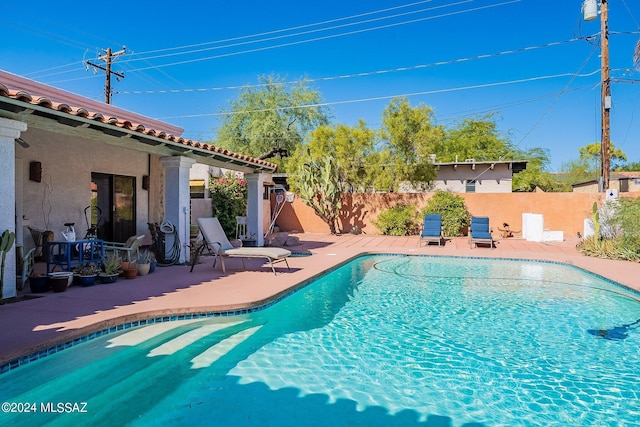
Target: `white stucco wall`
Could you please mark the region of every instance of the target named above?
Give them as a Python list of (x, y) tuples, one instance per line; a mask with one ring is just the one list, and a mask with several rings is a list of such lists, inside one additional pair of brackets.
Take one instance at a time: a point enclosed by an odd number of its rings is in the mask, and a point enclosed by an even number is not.
[(434, 188), (447, 191), (462, 193), (466, 193), (466, 180), (476, 179), (475, 193), (501, 193), (512, 192), (512, 175), (506, 164), (498, 164), (492, 169), (488, 169), (487, 165), (476, 165), (474, 170), (471, 164), (459, 164), (455, 170), (452, 166), (440, 166), (437, 178), (434, 182)]
[[(148, 191), (142, 189), (142, 176), (149, 174), (148, 154), (142, 152), (115, 147), (101, 142), (70, 136), (57, 134), (37, 129), (30, 129), (23, 133), (22, 138), (30, 144), (28, 149), (16, 145), (16, 157), (21, 158), (24, 166), (22, 175), (23, 183), (23, 212), (24, 224), (40, 229), (54, 231), (57, 239), (63, 239), (60, 233), (64, 228), (64, 222), (75, 222), (76, 236), (86, 235), (86, 223), (83, 209), (89, 205), (91, 196), (90, 185), (92, 172), (130, 176), (136, 177), (136, 197), (137, 233), (148, 233), (147, 219), (149, 214)], [(29, 163), (38, 160), (42, 165), (42, 182), (29, 181)]]

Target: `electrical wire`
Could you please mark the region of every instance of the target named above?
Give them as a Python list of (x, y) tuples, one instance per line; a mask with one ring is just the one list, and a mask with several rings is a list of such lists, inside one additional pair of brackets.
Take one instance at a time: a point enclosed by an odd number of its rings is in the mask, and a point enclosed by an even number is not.
[(544, 48), (553, 47), (593, 38), (595, 36), (586, 36), (571, 39), (515, 49), (507, 50), (489, 54), (484, 54), (443, 61), (380, 70), (362, 72), (315, 78), (306, 78), (298, 80), (270, 83), (265, 83), (249, 85), (239, 85), (220, 87), (173, 90), (120, 91), (116, 93), (123, 94), (155, 94), (178, 93), (231, 90), (259, 88), (275, 85), (291, 85), (312, 83), (380, 75), (392, 73), (410, 71), (432, 67), (447, 65), (497, 57), (518, 53), (526, 52)]
[(246, 110), (238, 112), (205, 113), (201, 114), (160, 117), (156, 119), (162, 120), (184, 118), (210, 117), (219, 116), (226, 116), (250, 113), (256, 113), (268, 111), (278, 111), (290, 109), (295, 109), (312, 108), (335, 105), (340, 105), (391, 99), (399, 97), (408, 97), (435, 94), (444, 93), (492, 87), (530, 82), (563, 77), (588, 77), (598, 73), (599, 70), (587, 74), (577, 75), (574, 73), (564, 73), (552, 75), (539, 76), (514, 80), (480, 84), (460, 87), (407, 93), (357, 99), (300, 105), (287, 106), (263, 109)]

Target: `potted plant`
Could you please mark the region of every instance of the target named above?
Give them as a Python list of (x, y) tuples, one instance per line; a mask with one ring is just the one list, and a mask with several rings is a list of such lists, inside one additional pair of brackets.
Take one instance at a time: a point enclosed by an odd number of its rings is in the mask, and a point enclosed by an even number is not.
[(151, 252), (147, 249), (139, 249), (136, 260), (137, 260), (137, 264), (138, 274), (142, 276), (148, 274), (150, 269), (150, 260)]
[(150, 252), (150, 257), (149, 255), (150, 262), (150, 266), (149, 273), (153, 273), (154, 272), (157, 265), (157, 260), (154, 252)]
[(49, 291), (50, 289), (49, 276), (41, 274), (39, 275), (33, 275), (28, 278), (30, 289), (32, 293), (44, 293)]
[(117, 254), (113, 254), (105, 257), (103, 262), (102, 269), (103, 271), (99, 273), (100, 282), (104, 284), (109, 283), (114, 283), (118, 279), (120, 271), (121, 259)]
[(74, 269), (74, 276), (76, 276), (80, 285), (84, 287), (90, 286), (94, 285), (97, 279), (98, 274), (100, 271), (99, 267), (93, 263), (86, 263), (82, 264)]
[(126, 266), (122, 265), (123, 272), (123, 276), (127, 279), (135, 279), (138, 273), (137, 264), (136, 260), (131, 260), (133, 261), (128, 262)]
[(74, 276), (72, 272), (53, 272), (48, 274), (49, 278), (49, 282), (51, 289), (55, 292), (63, 292), (66, 290), (73, 280)]

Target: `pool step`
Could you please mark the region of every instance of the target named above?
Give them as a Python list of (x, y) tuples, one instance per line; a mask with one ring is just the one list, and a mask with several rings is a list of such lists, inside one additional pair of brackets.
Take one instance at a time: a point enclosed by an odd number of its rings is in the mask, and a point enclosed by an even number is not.
[[(150, 325), (136, 329), (106, 341), (105, 348), (121, 347), (108, 357), (89, 364), (78, 369), (73, 376), (72, 380), (61, 383), (56, 378), (40, 383), (29, 391), (47, 395), (54, 399), (62, 401), (72, 395), (76, 389), (91, 390), (116, 402), (136, 398), (130, 392), (139, 388), (152, 387), (158, 381), (164, 381), (168, 386), (181, 377), (187, 377), (196, 364), (200, 368), (211, 365), (257, 331), (260, 327), (250, 327), (241, 325), (246, 321), (200, 325), (191, 321), (179, 321)], [(162, 341), (162, 334), (168, 334), (168, 340), (150, 350), (148, 343), (145, 350), (144, 342), (155, 339)], [(93, 397), (85, 392), (81, 399), (86, 401)], [(104, 378), (111, 378), (105, 384)], [(201, 350), (209, 343), (208, 349)], [(181, 332), (180, 328), (190, 328)]]
[(210, 366), (223, 356), (232, 350), (237, 346), (246, 340), (259, 330), (263, 326), (256, 326), (242, 331), (233, 335), (230, 337), (222, 340), (191, 360), (192, 368), (195, 369), (205, 368)]
[(186, 332), (179, 336), (155, 348), (148, 353), (148, 357), (163, 356), (171, 355), (181, 350), (207, 336), (224, 329), (243, 323), (244, 322), (236, 322), (232, 323), (205, 325), (193, 330)]
[(203, 321), (200, 319), (191, 319), (189, 320), (181, 320), (168, 322), (158, 323), (138, 328), (113, 338), (108, 341), (107, 348), (122, 346), (133, 346), (138, 345), (148, 340), (183, 326)]

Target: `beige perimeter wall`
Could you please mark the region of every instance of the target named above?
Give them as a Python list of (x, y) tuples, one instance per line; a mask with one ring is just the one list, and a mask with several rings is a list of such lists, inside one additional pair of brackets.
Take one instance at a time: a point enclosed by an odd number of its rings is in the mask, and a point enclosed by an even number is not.
[[(563, 231), (566, 236), (575, 236), (578, 232), (583, 233), (584, 219), (591, 217), (592, 207), (594, 200), (600, 205), (606, 196), (602, 193), (476, 193), (474, 194), (459, 194), (465, 199), (465, 203), (470, 214), (476, 216), (488, 216), (494, 232), (498, 234), (497, 227), (502, 228), (502, 223), (509, 223), (511, 230), (518, 231), (522, 229), (522, 213), (544, 214), (544, 229)], [(373, 235), (382, 233), (370, 222), (383, 210), (401, 204), (413, 204), (419, 209), (423, 208), (428, 200), (435, 193), (389, 194), (358, 193), (358, 194), (343, 194), (343, 209), (338, 223), (341, 232), (348, 233), (356, 226), (364, 233)], [(322, 232), (329, 232), (329, 228), (314, 212), (296, 197), (294, 203), (285, 205), (276, 222), (281, 231)], [(621, 197), (640, 197), (640, 192), (624, 193)]]

